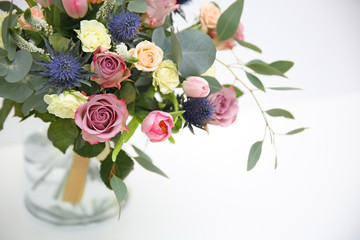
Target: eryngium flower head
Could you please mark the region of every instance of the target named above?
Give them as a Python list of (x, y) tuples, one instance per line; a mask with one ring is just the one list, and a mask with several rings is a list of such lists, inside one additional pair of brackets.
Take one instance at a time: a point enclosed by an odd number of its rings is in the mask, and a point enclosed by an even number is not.
[(138, 14), (130, 12), (122, 12), (124, 13), (119, 13), (115, 14), (111, 17), (109, 21), (108, 26), (109, 31), (112, 36), (114, 41), (118, 43), (119, 42), (123, 42), (131, 40), (135, 38), (138, 34), (139, 33), (140, 21), (141, 20)]
[(182, 109), (180, 110), (186, 110), (183, 114), (183, 116), (189, 126), (190, 129), (193, 133), (193, 129), (192, 126), (194, 126), (203, 129), (211, 118), (214, 113), (214, 106), (205, 98), (190, 98), (188, 99), (182, 103)]
[(87, 54), (85, 57), (78, 54), (79, 50), (80, 42), (78, 42), (71, 50), (71, 40), (67, 50), (63, 50), (57, 53), (47, 40), (45, 40), (46, 47), (50, 54), (50, 61), (34, 61), (39, 65), (43, 66), (43, 70), (33, 72), (33, 74), (39, 74), (44, 77), (47, 81), (43, 87), (37, 91), (38, 93), (43, 92), (51, 88), (55, 90), (59, 94), (65, 90), (72, 90), (76, 88), (81, 86), (81, 83), (89, 85), (90, 84), (88, 81), (93, 74), (82, 68), (92, 54)]

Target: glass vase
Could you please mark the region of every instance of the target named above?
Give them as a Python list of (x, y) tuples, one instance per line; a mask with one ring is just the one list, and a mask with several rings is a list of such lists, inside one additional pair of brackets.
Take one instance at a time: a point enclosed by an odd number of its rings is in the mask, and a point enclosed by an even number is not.
[(26, 184), (25, 197), (25, 205), (28, 211), (34, 216), (51, 224), (67, 226), (77, 226), (98, 223), (117, 215), (119, 210), (118, 204), (113, 192), (106, 187), (103, 183), (100, 176), (100, 162), (95, 158), (88, 159), (78, 156), (69, 148), (64, 154), (54, 147), (45, 134), (38, 133), (34, 133), (26, 139), (24, 147)]

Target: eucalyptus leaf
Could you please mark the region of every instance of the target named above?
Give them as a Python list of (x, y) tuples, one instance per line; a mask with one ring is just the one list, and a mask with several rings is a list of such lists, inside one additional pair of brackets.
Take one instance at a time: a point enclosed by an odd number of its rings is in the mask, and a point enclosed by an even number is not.
[(4, 99), (2, 105), (1, 109), (0, 110), (0, 130), (4, 129), (3, 128), (4, 123), (9, 114), (12, 109), (14, 105), (14, 103), (13, 101), (8, 99)]
[(236, 40), (238, 44), (242, 46), (255, 51), (259, 53), (262, 53), (262, 50), (258, 47), (253, 44), (251, 44), (251, 43), (239, 40)]
[(246, 64), (246, 66), (254, 71), (259, 74), (266, 75), (274, 75), (281, 76), (286, 78), (286, 77), (282, 72), (277, 69), (272, 67), (265, 63), (255, 62), (250, 62)]
[(180, 68), (180, 73), (182, 77), (198, 76), (207, 71), (213, 64), (215, 60), (216, 54), (216, 50), (213, 42), (211, 38), (206, 34), (201, 31), (189, 29), (176, 34), (180, 42), (182, 53), (182, 62)]
[(290, 69), (291, 69), (294, 64), (293, 62), (289, 61), (285, 61), (281, 60), (283, 61), (277, 61), (270, 64), (268, 65), (278, 70), (283, 73), (285, 73)]
[(257, 163), (260, 158), (262, 149), (263, 141), (258, 141), (254, 143), (251, 148), (248, 156), (247, 171), (249, 171), (253, 169)]
[(133, 12), (140, 13), (145, 13), (146, 11), (146, 0), (130, 0), (127, 7), (128, 10)]
[(8, 73), (9, 68), (10, 64), (10, 63), (6, 57), (0, 57), (0, 76), (6, 76)]
[(147, 170), (158, 174), (168, 178), (168, 177), (165, 173), (152, 163), (152, 161), (148, 155), (147, 155), (142, 151), (133, 145), (132, 146), (138, 155), (138, 157), (135, 157), (135, 159), (139, 164), (140, 165)]
[(300, 88), (286, 87), (271, 87), (267, 89), (276, 90), (282, 91), (297, 90), (303, 90)]
[(112, 176), (110, 181), (110, 185), (115, 194), (116, 197), (119, 204), (125, 199), (127, 192), (127, 188), (123, 181), (118, 177), (116, 176)]
[(265, 92), (265, 90), (264, 86), (260, 80), (254, 75), (250, 73), (246, 72), (246, 75), (250, 82), (257, 88)]
[(292, 135), (302, 132), (308, 128), (297, 128), (299, 129), (295, 129), (286, 133), (286, 135)]
[(235, 90), (236, 96), (237, 98), (241, 97), (244, 93), (244, 92), (240, 90), (240, 89), (233, 85), (229, 84), (226, 84), (222, 86), (229, 88), (233, 88)]
[(218, 37), (218, 41), (224, 41), (232, 37), (235, 33), (239, 25), (241, 16), (243, 10), (244, 0), (237, 0), (227, 8), (221, 15), (217, 23), (217, 27), (216, 28)]
[(276, 109), (271, 109), (266, 111), (267, 114), (273, 117), (283, 117), (291, 119), (294, 119), (294, 117), (291, 113), (286, 110), (278, 108), (274, 108)]
[(25, 101), (33, 92), (33, 90), (32, 90), (27, 82), (22, 82), (22, 81), (15, 83), (10, 83), (6, 81), (3, 77), (0, 77), (0, 97), (7, 98), (20, 103)]
[[(17, 15), (12, 15), (10, 12), (9, 16), (4, 19), (2, 23), (2, 33), (1, 31), (3, 43), (5, 48), (8, 53), (7, 56), (10, 61), (12, 61), (14, 60), (17, 47), (14, 41), (10, 35), (9, 32), (9, 28), (11, 27), (15, 27), (17, 23)], [(9, 21), (9, 18), (11, 18), (11, 21)]]
[(25, 77), (29, 72), (31, 68), (33, 60), (32, 56), (28, 51), (24, 50), (20, 50), (16, 52), (14, 61), (10, 64), (8, 73), (4, 80), (8, 81), (10, 83), (15, 83), (20, 81), (24, 79)]
[(44, 102), (43, 98), (45, 94), (46, 96), (46, 92), (44, 92), (40, 94), (36, 94), (36, 93), (28, 97), (25, 101), (22, 107), (22, 111), (24, 115), (28, 115), (31, 110), (33, 109), (37, 111), (42, 113), (47, 112), (47, 107), (49, 106)]
[(58, 119), (50, 124), (47, 135), (50, 141), (52, 142), (54, 146), (64, 153), (66, 153), (65, 152), (69, 146), (73, 144), (78, 134), (78, 132), (77, 128), (73, 119), (64, 119), (58, 118)]
[(203, 78), (208, 82), (210, 89), (210, 94), (217, 92), (221, 90), (222, 90), (222, 86), (218, 81), (216, 78), (209, 76), (202, 76), (202, 78)]
[(182, 60), (182, 51), (181, 46), (179, 40), (174, 32), (172, 30), (171, 35), (171, 41), (173, 56), (173, 60), (177, 65), (178, 69), (180, 69)]

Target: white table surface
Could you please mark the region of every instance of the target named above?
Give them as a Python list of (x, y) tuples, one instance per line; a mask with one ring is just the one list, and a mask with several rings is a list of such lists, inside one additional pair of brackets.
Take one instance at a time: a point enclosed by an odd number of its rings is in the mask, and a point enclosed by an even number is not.
[[(200, 131), (194, 136), (186, 130), (175, 136), (176, 146), (165, 143), (147, 144), (144, 136), (138, 131), (132, 142), (146, 151), (171, 179), (166, 179), (146, 171), (137, 165), (126, 181), (130, 191), (129, 203), (123, 210), (119, 222), (116, 218), (100, 226), (81, 229), (57, 228), (37, 220), (27, 213), (23, 205), (24, 169), (22, 143), (26, 134), (43, 126), (33, 119), (18, 124), (16, 119), (8, 120), (0, 136), (0, 214), (0, 239), (8, 240), (27, 239), (84, 239), (166, 240), (170, 239), (209, 240), (225, 239), (268, 240), (360, 240), (360, 159), (359, 155), (360, 137), (360, 81), (358, 72), (360, 61), (360, 5), (358, 1), (324, 1), (251, 0), (246, 2), (243, 18), (247, 40), (258, 44), (264, 51), (262, 58), (266, 60), (290, 59), (295, 61), (295, 66), (289, 73), (289, 80), (264, 77), (264, 84), (270, 86), (278, 85), (301, 87), (305, 91), (258, 94), (264, 108), (281, 107), (289, 110), (295, 115), (296, 120), (275, 119), (271, 122), (276, 130), (283, 132), (307, 125), (310, 129), (298, 135), (278, 137), (279, 165), (277, 170), (273, 170), (274, 160), (273, 150), (267, 138), (261, 159), (253, 171), (246, 172), (247, 154), (252, 143), (262, 138), (264, 123), (251, 97), (247, 94), (239, 100), (240, 110), (236, 123), (228, 128), (210, 127), (210, 136)], [(239, 50), (245, 61), (259, 56), (244, 50)], [(218, 78), (227, 76), (220, 67), (217, 73)], [(194, 3), (193, 13), (202, 1)], [(224, 9), (231, 1), (224, 1)]]

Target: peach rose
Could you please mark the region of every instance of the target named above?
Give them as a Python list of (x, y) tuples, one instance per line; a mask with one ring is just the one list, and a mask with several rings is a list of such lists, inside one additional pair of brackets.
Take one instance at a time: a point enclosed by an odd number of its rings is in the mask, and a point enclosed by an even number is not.
[(207, 4), (203, 4), (200, 9), (200, 14), (201, 30), (206, 33), (211, 30), (214, 29), (216, 29), (216, 25), (221, 14), (220, 10), (219, 9), (215, 4), (211, 3), (205, 3)]
[(159, 66), (163, 59), (163, 53), (162, 49), (157, 46), (153, 43), (145, 40), (141, 42), (137, 45), (135, 49), (131, 49), (129, 50), (129, 54), (134, 57), (139, 59), (139, 61), (135, 63), (134, 62), (134, 66), (140, 71), (149, 72), (155, 71)]
[[(43, 14), (43, 10), (38, 6), (33, 6), (35, 7), (30, 8), (32, 16), (41, 20), (44, 20), (45, 22), (45, 18)], [(27, 22), (24, 17), (24, 13), (19, 17), (18, 22), (23, 30), (37, 31)]]

